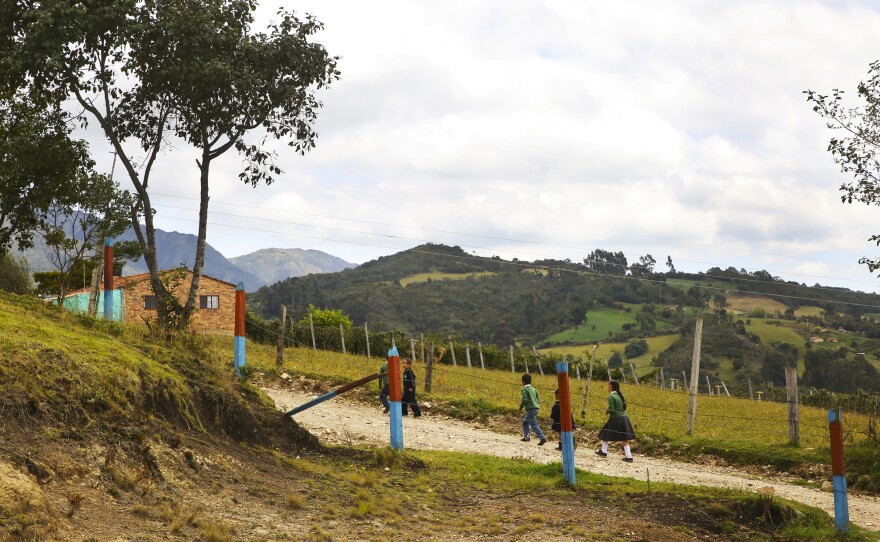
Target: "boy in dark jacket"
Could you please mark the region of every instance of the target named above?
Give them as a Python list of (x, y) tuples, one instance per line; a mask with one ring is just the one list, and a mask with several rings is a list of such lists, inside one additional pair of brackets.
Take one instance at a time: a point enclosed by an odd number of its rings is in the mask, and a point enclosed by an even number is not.
[(382, 376), (378, 379), (378, 384), (380, 392), (379, 397), (381, 403), (383, 407), (383, 413), (385, 414), (389, 413), (390, 407), (390, 403), (388, 399), (389, 394), (388, 371), (388, 364), (386, 360), (379, 368), (379, 372)]
[[(554, 405), (551, 410), (551, 418), (552, 422), (551, 426), (551, 430), (557, 433), (560, 441), (556, 449), (560, 450), (562, 449), (561, 442), (561, 419), (560, 410), (559, 391), (557, 388), (554, 393), (555, 393), (556, 400)], [(575, 430), (575, 425), (573, 415), (572, 416), (572, 430)]]
[(404, 358), (403, 363), (404, 368), (403, 379), (402, 416), (408, 416), (408, 406), (412, 408), (413, 417), (421, 417), (421, 412), (416, 397), (416, 379), (411, 367), (412, 361)]

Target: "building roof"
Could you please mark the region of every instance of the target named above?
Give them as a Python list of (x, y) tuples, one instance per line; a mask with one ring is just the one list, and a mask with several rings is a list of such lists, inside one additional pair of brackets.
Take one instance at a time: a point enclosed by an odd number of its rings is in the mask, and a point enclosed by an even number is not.
[[(149, 278), (149, 273), (142, 273), (140, 274), (121, 277), (114, 277), (114, 285), (118, 287), (133, 282), (144, 280)], [(76, 295), (86, 293), (90, 293), (92, 289), (90, 287), (70, 291), (65, 294), (67, 296)], [(202, 274), (201, 278), (207, 278), (236, 288), (237, 285), (214, 277), (206, 274)], [(161, 270), (160, 273), (165, 273), (175, 271), (172, 269)], [(99, 282), (99, 290), (103, 290), (103, 282)], [(191, 275), (192, 271), (188, 269), (184, 270)]]

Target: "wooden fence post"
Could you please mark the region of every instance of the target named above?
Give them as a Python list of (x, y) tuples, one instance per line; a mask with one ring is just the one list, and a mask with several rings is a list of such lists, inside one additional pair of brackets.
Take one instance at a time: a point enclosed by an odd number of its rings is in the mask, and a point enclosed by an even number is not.
[(692, 359), (692, 363), (691, 378), (689, 390), (689, 401), (687, 423), (687, 434), (693, 436), (696, 415), (697, 389), (699, 377), (700, 355), (702, 333), (703, 319), (699, 316), (696, 321), (696, 325), (694, 339), (694, 347)]
[(633, 364), (634, 363), (630, 362), (629, 363), (633, 377), (635, 384), (639, 385), (639, 381)]
[(587, 400), (590, 384), (592, 379), (593, 365), (593, 360), (594, 360), (596, 351), (600, 343), (596, 343), (594, 346), (589, 359), (589, 366), (587, 378), (585, 384), (584, 392), (581, 410), (581, 414), (582, 418), (586, 418), (587, 410)]
[[(235, 310), (234, 315), (235, 319), (234, 326), (234, 366), (236, 373), (240, 378), (244, 376), (242, 370), (246, 363), (246, 342), (245, 338), (246, 310), (246, 294), (244, 288), (243, 282), (239, 282), (236, 287), (235, 298)], [(112, 264), (110, 268), (112, 274)]]
[(726, 383), (722, 380), (721, 379), (721, 384), (726, 396), (730, 398), (730, 394), (728, 388), (726, 387)]
[(665, 389), (666, 388), (664, 372), (662, 367), (660, 367), (660, 385), (661, 389)]
[(426, 369), (424, 387), (426, 393), (431, 393), (432, 389), (432, 378), (434, 359), (434, 345), (433, 340), (430, 344), (430, 348), (426, 362)]
[(345, 342), (345, 338), (344, 329), (342, 323), (340, 323), (340, 333), (342, 350), (344, 354), (348, 354), (347, 353)]
[(478, 342), (479, 356), (480, 357), (481, 369), (485, 370), (485, 366), (481, 342)]
[(279, 324), (279, 331), (277, 339), (276, 366), (281, 367), (284, 361), (285, 334), (286, 326), (286, 306), (282, 304), (281, 307)]
[(453, 341), (450, 340), (449, 344), (450, 346), (451, 358), (454, 366), (457, 367), (457, 365)]
[(467, 367), (470, 368), (472, 367), (469, 346), (466, 345), (466, 357)]
[(753, 391), (753, 388), (751, 379), (749, 377), (748, 382), (748, 390), (751, 401), (755, 399)]
[(579, 368), (580, 363), (579, 362), (574, 364), (575, 367), (576, 377), (579, 381), (581, 378)]
[(411, 355), (410, 357), (413, 362), (415, 362), (417, 358), (416, 355), (415, 347), (414, 343), (415, 343), (413, 336), (410, 339), (410, 349)]
[(706, 377), (708, 395), (711, 396), (713, 395), (712, 388), (709, 375), (708, 374), (704, 376)]
[(564, 362), (557, 362), (556, 367), (559, 397), (560, 443), (563, 459), (563, 472), (565, 480), (572, 486), (576, 485), (575, 474), (575, 462), (572, 430), (573, 431), (572, 423), (569, 376), (568, 369), (568, 363)]
[(514, 373), (515, 371), (514, 359), (513, 350), (513, 345), (510, 345), (509, 348), (510, 359), (511, 367), (511, 372)]
[(313, 318), (311, 312), (309, 312), (309, 319), (311, 334), (311, 338), (313, 350), (316, 350), (316, 341), (314, 327)]
[(528, 374), (529, 374), (529, 368), (528, 364), (527, 355), (524, 355), (523, 358), (525, 369), (525, 373)]
[(390, 444), (392, 449), (399, 450), (403, 449), (402, 406), (402, 389), (400, 365), (398, 351), (396, 347), (392, 346), (388, 353), (388, 371), (390, 412), (389, 416), (390, 424)]
[(533, 345), (533, 353), (535, 357), (536, 361), (536, 364), (538, 365), (540, 376), (544, 376), (543, 368), (542, 367), (539, 354), (537, 352), (535, 347)]
[(786, 391), (788, 410), (789, 440), (792, 445), (799, 445), (799, 412), (797, 378), (797, 367), (785, 367)]
[(835, 524), (837, 531), (849, 533), (849, 519), (847, 486), (845, 474), (841, 410), (837, 409), (828, 411), (832, 465), (832, 475), (834, 498)]
[(366, 320), (364, 324), (365, 334), (366, 346), (367, 358), (371, 358), (370, 348), (370, 344), (368, 328), (368, 326)]
[(683, 369), (682, 373), (683, 379), (682, 378), (682, 383), (683, 389), (689, 389), (689, 387), (686, 373)]

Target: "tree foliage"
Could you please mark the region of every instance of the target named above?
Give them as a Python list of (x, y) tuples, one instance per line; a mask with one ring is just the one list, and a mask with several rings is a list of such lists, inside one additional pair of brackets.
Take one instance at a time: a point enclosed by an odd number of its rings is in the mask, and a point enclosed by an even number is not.
[[(300, 320), (300, 325), (308, 325), (312, 323), (316, 326), (328, 326), (338, 328), (341, 324), (344, 329), (351, 329), (352, 323), (348, 316), (345, 315), (342, 310), (336, 310), (327, 308), (325, 309), (316, 308), (315, 306), (310, 304), (308, 308), (307, 315)], [(309, 321), (309, 314), (312, 318), (312, 322)]]
[(200, 201), (192, 284), (186, 299), (157, 308), (160, 324), (186, 327), (194, 310), (204, 261), (211, 165), (231, 149), (241, 155), (244, 165), (238, 177), (247, 184), (271, 183), (281, 171), (266, 143), (276, 139), (285, 140), (300, 154), (315, 146), (314, 123), (321, 105), (314, 93), (337, 79), (336, 59), (311, 38), (323, 27), (312, 15), (301, 18), (282, 10), (267, 32), (251, 31), (256, 0), (47, 0), (37, 3), (26, 0), (13, 0), (0, 7), (0, 79), (7, 87), (26, 88), (55, 103), (73, 98), (92, 121), (96, 121), (118, 157), (138, 196), (129, 216), (151, 276), (151, 286), (158, 297), (169, 299), (157, 265), (155, 231), (149, 186), (156, 157), (169, 144), (180, 143), (196, 150)]
[[(830, 95), (821, 94), (812, 90), (805, 91), (808, 102), (812, 104), (813, 110), (826, 120), (826, 125), (836, 133), (829, 141), (828, 150), (843, 172), (851, 176), (852, 180), (843, 183), (840, 187), (842, 202), (851, 204), (856, 201), (871, 205), (880, 205), (880, 59), (870, 64), (867, 78), (857, 85), (858, 106), (850, 106), (844, 103), (845, 94), (843, 90), (833, 89)], [(872, 272), (880, 269), (880, 259), (863, 257), (859, 262), (868, 266)], [(880, 235), (873, 235), (868, 239), (880, 246)]]
[(71, 139), (67, 115), (59, 109), (34, 100), (24, 93), (8, 91), (0, 95), (0, 254), (9, 250), (14, 243), (20, 248), (30, 248), (35, 233), (39, 230), (44, 215), (51, 206), (71, 207), (84, 195), (82, 183), (92, 175), (93, 163), (89, 157), (87, 147), (83, 141)]
[(34, 287), (27, 260), (23, 258), (15, 258), (12, 254), (8, 253), (0, 253), (0, 290), (6, 291), (19, 294), (26, 294), (31, 292)]
[(595, 249), (584, 259), (584, 263), (589, 271), (599, 274), (617, 276), (624, 276), (627, 271), (627, 260), (623, 252), (614, 252), (601, 249)]

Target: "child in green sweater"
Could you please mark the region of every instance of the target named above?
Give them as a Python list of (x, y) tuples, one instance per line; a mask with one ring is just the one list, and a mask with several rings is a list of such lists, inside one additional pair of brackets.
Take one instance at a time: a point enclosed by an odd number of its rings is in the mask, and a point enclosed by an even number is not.
[(518, 410), (522, 411), (524, 408), (526, 413), (522, 421), (523, 432), (524, 436), (521, 441), (526, 442), (530, 441), (530, 431), (533, 430), (540, 440), (538, 445), (543, 446), (546, 442), (545, 436), (538, 424), (537, 419), (537, 415), (540, 404), (537, 390), (531, 386), (532, 376), (528, 374), (523, 374), (521, 378), (523, 386), (521, 392), (521, 403)]

